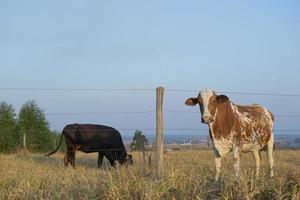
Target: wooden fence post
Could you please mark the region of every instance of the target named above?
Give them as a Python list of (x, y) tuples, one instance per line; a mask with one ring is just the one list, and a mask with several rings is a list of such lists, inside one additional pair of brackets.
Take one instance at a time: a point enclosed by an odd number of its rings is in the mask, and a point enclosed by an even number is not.
[(163, 145), (164, 141), (163, 132), (163, 104), (164, 88), (162, 87), (157, 87), (156, 90), (156, 161), (157, 177), (160, 178), (163, 176)]
[(25, 150), (26, 146), (26, 132), (23, 132), (23, 147)]

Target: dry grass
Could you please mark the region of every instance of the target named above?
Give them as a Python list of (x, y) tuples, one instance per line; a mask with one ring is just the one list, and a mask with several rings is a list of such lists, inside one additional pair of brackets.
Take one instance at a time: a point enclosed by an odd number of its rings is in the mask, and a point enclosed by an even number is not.
[(300, 151), (294, 151), (290, 150), (286, 151), (281, 150), (275, 151), (275, 177), (271, 179), (268, 176), (268, 167), (265, 156), (267, 155), (263, 155), (263, 160), (261, 174), (260, 178), (254, 179), (254, 164), (252, 160), (251, 154), (242, 154), (241, 179), (237, 181), (233, 175), (232, 164), (232, 155), (228, 155), (223, 161), (221, 181), (217, 183), (213, 181), (214, 175), (214, 170), (213, 155), (211, 151), (192, 151), (172, 152), (165, 155), (164, 178), (159, 181), (155, 178), (155, 171), (154, 167), (143, 163), (140, 153), (133, 153), (135, 164), (127, 167), (123, 166), (113, 169), (106, 165), (99, 169), (97, 167), (97, 154), (91, 154), (77, 153), (76, 165), (77, 165), (76, 171), (70, 168), (64, 168), (62, 159), (64, 154), (56, 154), (51, 157), (44, 157), (43, 155), (35, 154), (22, 153), (11, 155), (0, 155), (0, 199), (147, 199), (151, 200), (160, 199), (300, 199)]

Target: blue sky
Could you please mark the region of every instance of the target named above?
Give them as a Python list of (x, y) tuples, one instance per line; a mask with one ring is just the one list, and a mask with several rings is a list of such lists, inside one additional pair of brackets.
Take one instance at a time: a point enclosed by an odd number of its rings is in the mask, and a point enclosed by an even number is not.
[[(170, 1), (36, 1), (30, 0), (29, 1), (0, 1), (0, 88), (154, 88), (160, 85), (169, 88), (198, 90), (209, 88), (220, 91), (283, 93), (300, 94), (300, 11), (300, 1), (294, 1)], [(33, 99), (48, 113), (67, 112), (106, 112), (155, 110), (155, 92), (86, 92), (82, 91), (58, 92), (0, 91), (0, 100), (13, 104), (17, 111), (26, 100)], [(47, 116), (52, 129), (60, 130), (68, 123), (77, 122), (107, 124), (121, 129), (132, 128), (155, 128), (155, 114), (142, 114), (138, 115), (113, 115)], [(234, 102), (242, 104), (261, 103), (277, 114), (300, 115), (299, 97), (275, 97), (228, 95)], [(170, 128), (202, 128), (197, 114), (182, 114), (166, 113), (166, 126)], [(198, 108), (185, 107), (183, 103), (186, 98), (198, 95), (195, 93), (166, 92), (165, 108), (171, 110), (198, 111)], [(275, 127), (289, 129), (300, 129), (295, 118), (289, 119), (279, 118)]]

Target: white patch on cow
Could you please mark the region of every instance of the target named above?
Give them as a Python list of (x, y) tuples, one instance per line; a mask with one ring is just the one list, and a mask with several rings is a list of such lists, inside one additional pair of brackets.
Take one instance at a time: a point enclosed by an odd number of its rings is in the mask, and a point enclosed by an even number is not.
[(264, 111), (265, 116), (267, 120), (266, 120), (272, 130), (273, 128), (273, 122), (270, 112), (264, 107), (262, 107)]
[(221, 162), (222, 158), (218, 156), (215, 156), (215, 162), (216, 170), (215, 181), (218, 181), (220, 175), (221, 169)]
[(216, 149), (220, 157), (224, 157), (226, 154), (232, 150), (232, 141), (229, 139), (221, 138), (223, 139), (216, 140), (216, 139), (212, 142), (214, 142), (214, 145), (215, 151)]
[(270, 140), (269, 140), (267, 145), (268, 149), (268, 159), (270, 170), (270, 177), (273, 177), (274, 176), (273, 167), (274, 166), (273, 153), (274, 137), (274, 136), (272, 133)]
[[(256, 104), (252, 105), (253, 108), (261, 110), (260, 111), (260, 115), (259, 117), (255, 117), (251, 116), (251, 114), (247, 112), (241, 112), (239, 111), (237, 106), (232, 104), (231, 103), (231, 107), (233, 111), (238, 117), (240, 121), (241, 125), (242, 145), (243, 143), (242, 151), (246, 152), (249, 151), (256, 151), (260, 149), (265, 146), (266, 143), (260, 143), (265, 140), (264, 137), (267, 137), (269, 131), (272, 135), (273, 123), (271, 115), (266, 108), (258, 104)], [(249, 132), (245, 133), (250, 129), (250, 134)]]
[(214, 92), (211, 90), (203, 90), (205, 91), (201, 91), (200, 94), (201, 97), (203, 101), (203, 109), (204, 107), (203, 113), (203, 117), (210, 117), (212, 116), (210, 112), (209, 111), (208, 107), (210, 98), (213, 96)]
[(232, 138), (233, 134), (230, 134), (230, 136), (226, 138), (223, 138), (217, 139), (214, 137), (213, 128), (213, 122), (209, 124), (210, 129), (212, 137), (213, 147), (214, 145), (214, 151), (215, 155), (219, 155), (220, 157), (224, 157), (227, 153), (231, 151), (232, 147)]
[[(239, 156), (240, 152), (252, 152), (255, 159), (256, 165), (256, 177), (259, 174), (260, 162), (259, 150), (267, 144), (268, 150), (268, 154), (270, 169), (270, 176), (273, 177), (273, 154), (272, 156), (273, 149), (274, 137), (272, 132), (273, 126), (272, 114), (264, 107), (257, 104), (247, 107), (247, 109), (240, 109), (238, 105), (234, 105), (233, 103), (230, 103), (231, 109), (234, 115), (235, 124), (232, 126), (230, 134), (227, 136), (224, 135), (220, 137), (216, 138), (213, 131), (214, 123), (218, 114), (218, 109), (216, 109), (214, 117), (209, 113), (208, 106), (210, 99), (214, 94), (214, 91), (206, 91), (200, 92), (200, 93), (203, 103), (203, 107), (204, 111), (203, 116), (212, 117), (214, 120), (210, 123), (208, 125), (210, 129), (213, 145), (213, 149), (215, 157), (216, 173), (215, 180), (219, 179), (221, 164), (221, 158), (225, 156), (228, 152), (233, 151), (234, 153), (234, 166), (236, 177), (239, 173)], [(216, 127), (218, 130), (222, 129), (222, 126)], [(265, 140), (270, 136), (269, 142)], [(246, 111), (249, 109), (249, 112)], [(214, 124), (218, 126), (220, 125)]]
[(243, 152), (258, 151), (260, 149), (260, 145), (256, 144), (247, 143), (243, 145), (241, 151)]
[(236, 105), (235, 105), (231, 103), (231, 105), (230, 103), (232, 111), (238, 115), (238, 117), (240, 120), (242, 124), (243, 125), (251, 123), (252, 121), (249, 113), (245, 112), (239, 112), (239, 111)]
[(218, 109), (216, 107), (215, 113), (213, 117), (213, 121), (215, 121), (218, 113)]

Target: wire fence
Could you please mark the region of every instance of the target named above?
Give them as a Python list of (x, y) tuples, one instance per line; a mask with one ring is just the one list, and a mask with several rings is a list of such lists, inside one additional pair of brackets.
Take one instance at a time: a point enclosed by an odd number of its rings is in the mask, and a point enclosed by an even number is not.
[[(164, 128), (165, 131), (209, 131), (209, 129), (207, 128)], [(93, 130), (95, 129), (87, 130), (79, 130), (75, 129), (73, 130), (66, 130), (69, 131), (79, 131), (85, 133), (89, 133), (102, 132), (100, 131), (107, 132), (114, 132), (115, 130), (107, 129), (101, 129)], [(116, 129), (119, 131), (138, 131), (136, 130), (145, 131), (154, 131), (158, 129), (154, 128), (119, 128), (121, 129)], [(273, 132), (300, 132), (300, 129), (274, 129)]]
[[(231, 94), (236, 95), (243, 95), (260, 96), (270, 96), (287, 97), (300, 97), (300, 94), (293, 94), (281, 93), (277, 93), (255, 92), (246, 92), (228, 91), (214, 91), (217, 93)], [(197, 93), (203, 91), (201, 90), (194, 90), (176, 89), (166, 89), (166, 91), (173, 92), (192, 92)]]
[[(0, 92), (19, 92), (23, 94), (30, 92), (64, 92), (62, 93), (71, 92), (90, 92), (94, 93), (105, 92), (118, 92), (139, 93), (143, 92), (155, 94), (156, 89), (148, 88), (0, 88)], [(53, 112), (45, 113), (46, 116), (74, 116), (97, 115), (154, 115), (157, 111), (153, 109), (148, 110), (128, 111), (84, 112)], [(94, 149), (89, 149), (92, 147), (77, 146), (72, 145), (72, 149), (68, 149), (67, 152), (75, 153), (76, 149), (85, 152), (101, 152), (102, 154), (113, 153), (117, 154), (121, 152), (122, 153), (126, 152), (126, 148), (121, 146), (112, 146), (111, 148), (106, 146), (102, 146), (94, 147)], [(273, 98), (276, 97), (295, 98), (299, 99), (300, 94), (276, 93), (272, 93), (248, 92), (226, 91), (216, 91), (216, 93), (221, 94), (241, 95), (254, 96), (268, 96)], [(168, 126), (162, 129), (167, 133), (171, 132), (180, 131), (184, 133), (189, 132), (198, 132), (202, 131), (207, 133), (208, 136), (209, 128), (189, 128), (185, 127), (179, 128), (173, 128)], [(79, 132), (83, 134), (94, 134), (98, 132), (107, 132), (111, 131), (115, 132), (116, 129), (111, 128), (107, 127), (108, 128), (86, 129), (82, 130), (74, 129), (68, 129), (67, 131)], [(144, 131), (149, 131), (153, 132), (157, 131), (157, 128), (147, 127), (142, 128), (142, 127), (131, 128), (119, 127), (117, 130), (122, 132), (131, 131), (135, 131), (139, 130)], [(168, 114), (196, 114), (200, 115), (199, 111), (174, 110), (170, 109), (164, 109), (164, 112)], [(164, 89), (168, 93), (173, 93), (177, 92), (184, 93), (197, 93), (202, 90), (169, 89)], [(275, 128), (272, 132), (287, 133), (300, 133), (300, 128), (290, 129), (285, 129)], [(275, 118), (300, 118), (300, 115), (293, 115), (286, 113), (282, 114), (275, 114)], [(75, 135), (75, 138), (81, 138), (82, 135)], [(207, 140), (207, 146), (205, 147), (211, 146)], [(88, 137), (93, 140), (93, 136)], [(157, 142), (156, 147), (159, 146)], [(156, 153), (159, 153), (158, 149)], [(197, 143), (194, 147), (198, 145)]]
[[(117, 91), (137, 92), (155, 92), (155, 89), (151, 88), (11, 88), (7, 87), (9, 88), (0, 88), (0, 91), (46, 91), (44, 92), (51, 91), (95, 91), (93, 92), (99, 91), (97, 92), (106, 91), (112, 91), (119, 92)], [(216, 91), (216, 93), (232, 94), (237, 95), (242, 95), (263, 96), (269, 96), (288, 97), (300, 97), (300, 94), (277, 93), (257, 92), (249, 92), (229, 91)], [(173, 89), (169, 88), (171, 89), (165, 89), (166, 92), (193, 92), (197, 93), (202, 91), (203, 90), (198, 90), (192, 89), (194, 90), (182, 89)]]
[(0, 88), (0, 91), (135, 91), (133, 92), (142, 91), (146, 91), (151, 92), (155, 91), (155, 89), (145, 88)]
[[(75, 113), (67, 112), (49, 113), (44, 113), (49, 116), (70, 115), (113, 115), (132, 114), (143, 114), (154, 113), (157, 111), (153, 110), (148, 110), (146, 111), (131, 111), (113, 112), (81, 112)], [(192, 111), (174, 110), (166, 110), (165, 108), (164, 112), (167, 113), (171, 113), (196, 114), (200, 114), (200, 112), (198, 111)], [(282, 118), (300, 118), (300, 115), (295, 115), (279, 114), (275, 114), (275, 117)]]
[(127, 114), (142, 114), (155, 113), (155, 111), (154, 110), (150, 110), (148, 111), (134, 111), (130, 112), (132, 111), (116, 112), (88, 112), (72, 113), (68, 112), (60, 113), (47, 113), (45, 114), (49, 116), (66, 115), (117, 115), (122, 114), (120, 115)]
[[(5, 88), (0, 88), (0, 93), (1, 91), (24, 92), (49, 92), (53, 91), (64, 92), (68, 91), (81, 92), (107, 92), (105, 91), (114, 92), (155, 92), (157, 89), (149, 88), (27, 88), (17, 87), (15, 88), (9, 87)], [(141, 111), (135, 111), (105, 112), (55, 112), (45, 113), (46, 116), (74, 116), (79, 115), (77, 116), (90, 115), (130, 115), (153, 114), (157, 111), (154, 110), (145, 110)], [(266, 96), (279, 97), (283, 97), (296, 98), (300, 97), (300, 94), (275, 93), (271, 93), (263, 92), (265, 93), (253, 92), (219, 91), (215, 92), (220, 93), (238, 95)], [(208, 128), (164, 128), (165, 131), (208, 131)], [(164, 111), (165, 113), (186, 114), (200, 114), (199, 111), (172, 110), (166, 109)], [(202, 90), (173, 89), (165, 89), (166, 92), (185, 92), (192, 93), (190, 92), (197, 93)], [(120, 128), (119, 131), (133, 131), (138, 130), (151, 131), (155, 131), (155, 128)], [(300, 115), (279, 114), (275, 114), (275, 118), (300, 118)], [(300, 132), (300, 128), (298, 129), (274, 129), (273, 132)]]

